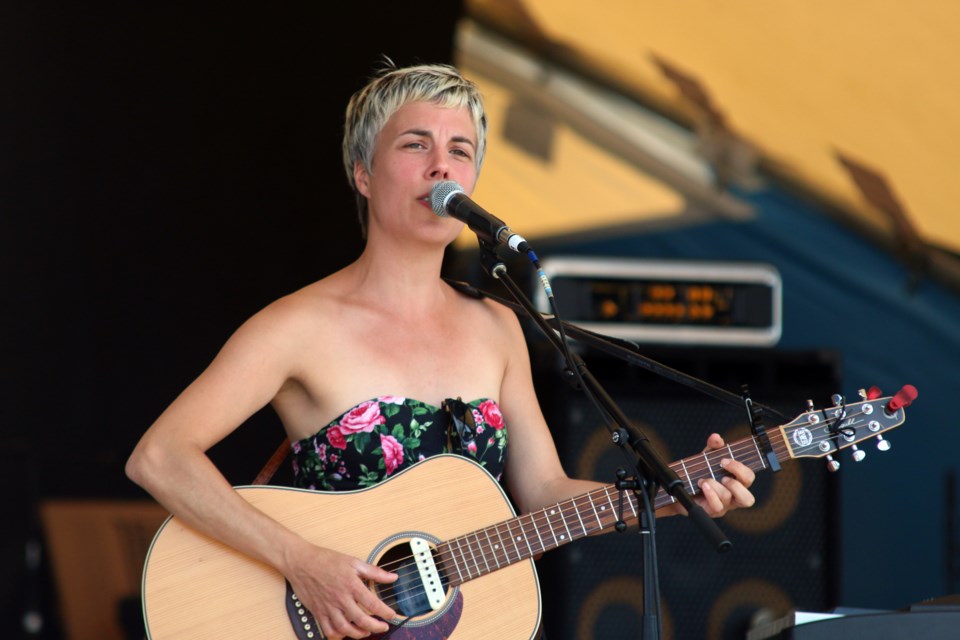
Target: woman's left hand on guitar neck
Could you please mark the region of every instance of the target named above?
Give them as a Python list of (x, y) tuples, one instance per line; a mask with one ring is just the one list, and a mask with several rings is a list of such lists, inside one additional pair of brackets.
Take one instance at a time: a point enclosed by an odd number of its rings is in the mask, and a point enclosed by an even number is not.
[[(735, 508), (749, 508), (755, 504), (755, 496), (748, 490), (755, 480), (755, 473), (748, 467), (735, 459), (723, 458), (720, 463), (723, 468), (729, 475), (718, 480), (711, 478), (703, 478), (697, 483), (700, 491), (693, 499), (712, 517), (719, 518)], [(723, 448), (727, 445), (719, 434), (713, 433), (708, 438), (705, 453)], [(680, 504), (673, 504), (657, 511), (658, 516), (663, 516), (679, 514), (686, 515), (686, 510)]]

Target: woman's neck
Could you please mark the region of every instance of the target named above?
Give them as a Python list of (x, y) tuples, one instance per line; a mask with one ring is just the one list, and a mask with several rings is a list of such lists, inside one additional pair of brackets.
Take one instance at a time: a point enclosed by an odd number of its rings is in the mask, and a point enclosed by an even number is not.
[(417, 250), (405, 247), (401, 250), (393, 249), (397, 245), (388, 244), (377, 246), (367, 245), (361, 255), (349, 268), (353, 273), (358, 291), (363, 290), (383, 301), (409, 302), (416, 300), (418, 305), (428, 305), (439, 298), (445, 291), (440, 277), (443, 260), (443, 251), (432, 247)]

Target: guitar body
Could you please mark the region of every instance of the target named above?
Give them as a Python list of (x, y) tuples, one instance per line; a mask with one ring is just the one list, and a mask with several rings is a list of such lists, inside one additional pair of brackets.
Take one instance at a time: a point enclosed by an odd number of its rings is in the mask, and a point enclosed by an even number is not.
[[(376, 564), (391, 548), (415, 536), (439, 543), (516, 515), (497, 481), (477, 464), (461, 456), (441, 455), (423, 461), (369, 489), (334, 493), (273, 486), (237, 487), (242, 498), (311, 542)], [(298, 637), (286, 608), (288, 596), (285, 579), (278, 572), (188, 527), (176, 517), (170, 517), (158, 531), (149, 550), (143, 576), (142, 595), (147, 637), (153, 640), (208, 639), (218, 637), (255, 640)], [(518, 562), (446, 590), (446, 603), (436, 611), (413, 617), (389, 637), (394, 640), (421, 640), (447, 638), (454, 640), (504, 640), (533, 638), (539, 626), (541, 614), (539, 585), (532, 560)], [(313, 638), (322, 638), (315, 625)]]

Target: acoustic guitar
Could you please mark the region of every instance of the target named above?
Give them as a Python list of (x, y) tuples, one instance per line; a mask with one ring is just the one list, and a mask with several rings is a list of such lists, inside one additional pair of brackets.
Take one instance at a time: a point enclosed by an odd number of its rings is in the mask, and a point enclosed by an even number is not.
[[(389, 621), (391, 630), (376, 638), (396, 640), (509, 640), (534, 638), (542, 616), (539, 583), (532, 558), (571, 541), (615, 527), (622, 520), (636, 519), (641, 506), (637, 495), (610, 485), (518, 517), (499, 483), (477, 463), (457, 455), (439, 455), (420, 462), (371, 488), (335, 493), (274, 486), (235, 487), (245, 500), (308, 540), (376, 564), (401, 576), (394, 584), (369, 586), (402, 617)], [(171, 515), (159, 529), (148, 552), (142, 579), (142, 602), (147, 635), (151, 640), (174, 640), (223, 638), (250, 640), (293, 638), (312, 640), (324, 639), (317, 624), (280, 573), (193, 529)], [(766, 437), (751, 436), (715, 450), (685, 458), (670, 465), (692, 495), (698, 492), (698, 480), (726, 475), (719, 463), (725, 457), (736, 459), (758, 472), (797, 457), (832, 457), (838, 450), (853, 446), (855, 459), (863, 454), (856, 445), (874, 437), (882, 450), (890, 445), (881, 434), (904, 423), (906, 407), (917, 395), (909, 384), (893, 397), (876, 398), (861, 391), (862, 401), (847, 405), (837, 396), (833, 407), (804, 412), (789, 423), (766, 430)], [(653, 497), (656, 509), (676, 500), (662, 489)]]

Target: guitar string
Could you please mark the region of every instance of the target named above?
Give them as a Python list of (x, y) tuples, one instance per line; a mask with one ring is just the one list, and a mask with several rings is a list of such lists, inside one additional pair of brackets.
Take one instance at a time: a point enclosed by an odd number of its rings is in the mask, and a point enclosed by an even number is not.
[[(500, 531), (506, 524), (507, 532), (512, 536), (511, 520), (453, 539), (446, 544), (452, 554), (454, 542), (459, 548), (461, 541), (465, 544), (472, 555), (475, 548), (488, 570), (482, 571), (475, 555), (473, 559), (479, 573), (477, 577), (484, 575), (492, 570), (488, 557), (489, 545), (492, 540), (491, 532), (502, 541)], [(700, 473), (704, 465), (700, 460), (705, 457), (709, 459), (711, 468), (718, 458), (722, 458), (732, 452), (732, 457), (743, 460), (742, 452), (747, 451), (751, 453), (750, 458), (756, 458), (756, 445), (751, 437), (731, 444), (728, 449), (724, 448), (707, 452), (706, 456), (699, 454), (683, 460), (691, 463), (686, 469), (687, 473)], [(583, 496), (572, 498), (557, 504), (554, 508), (559, 508), (559, 518), (553, 517), (557, 525), (563, 524), (563, 528), (567, 528), (566, 520), (571, 508), (578, 518), (582, 508), (576, 504), (577, 499), (587, 499), (591, 507), (596, 502), (594, 494), (606, 494), (602, 497), (609, 502), (613, 497), (610, 492), (611, 486), (609, 485)], [(515, 519), (526, 540), (527, 533), (525, 529), (526, 525), (533, 524), (535, 529), (541, 528), (542, 524), (537, 522), (538, 516), (549, 522), (551, 517), (548, 513), (549, 508)], [(600, 529), (608, 527), (609, 523), (604, 525), (602, 517), (600, 528), (592, 528), (592, 518), (588, 515), (588, 519), (591, 523), (591, 527), (573, 527), (577, 534), (570, 536), (571, 540), (580, 535), (588, 535)], [(811, 426), (817, 431), (827, 429), (836, 418), (829, 418), (825, 421), (801, 423), (793, 426), (797, 428), (804, 426)], [(516, 560), (511, 560), (509, 549), (505, 545), (501, 549), (506, 566), (525, 558), (523, 554), (518, 553)], [(497, 569), (501, 568), (499, 549), (494, 545), (492, 553), (494, 563)], [(773, 447), (782, 453), (786, 451), (786, 445), (782, 442), (777, 446)], [(543, 552), (548, 550), (541, 540), (536, 552)], [(441, 570), (449, 569), (443, 561), (438, 564)], [(472, 571), (468, 565), (467, 578), (473, 579)], [(561, 544), (554, 533), (555, 547)], [(637, 506), (631, 499), (631, 508), (635, 511)], [(849, 418), (859, 414), (848, 414), (842, 417)], [(481, 541), (481, 536), (487, 537), (488, 543)], [(458, 566), (456, 558), (451, 556), (454, 564)], [(469, 541), (470, 536), (474, 538), (475, 542)], [(402, 590), (399, 595), (407, 595)], [(609, 521), (609, 514), (605, 514), (607, 520)], [(403, 562), (402, 558), (394, 563)], [(462, 554), (465, 560), (467, 554)]]
[[(476, 557), (473, 558), (474, 564), (479, 572), (478, 577), (492, 571), (488, 557), (489, 546), (492, 539), (491, 532), (502, 541), (500, 533), (505, 524), (508, 533), (513, 533), (510, 523), (515, 521), (526, 539), (527, 533), (524, 526), (532, 524), (536, 530), (542, 528), (542, 523), (537, 522), (538, 517), (542, 516), (542, 520), (549, 523), (552, 516), (558, 527), (562, 524), (564, 528), (569, 530), (566, 521), (571, 509), (578, 517), (582, 510), (575, 501), (587, 499), (592, 507), (596, 502), (596, 494), (604, 494), (602, 499), (611, 500), (613, 496), (610, 491), (612, 484), (587, 494), (566, 500), (554, 505), (553, 509), (559, 509), (559, 513), (555, 512), (554, 516), (549, 515), (550, 507), (518, 518), (514, 520), (508, 521), (453, 539), (444, 543), (450, 550), (453, 565), (460, 566), (453, 551), (453, 543), (460, 547), (462, 542), (466, 545), (471, 554), (476, 550), (488, 570), (482, 570)], [(719, 457), (721, 459), (732, 453), (732, 458), (744, 460), (742, 454), (746, 451), (751, 453), (750, 458), (756, 458), (757, 449), (753, 438), (748, 438), (731, 444), (727, 447), (696, 455), (683, 460), (686, 474), (700, 474), (705, 465), (702, 458), (707, 458), (712, 469)], [(828, 429), (831, 423), (836, 422), (836, 418), (827, 418), (826, 420), (815, 423), (811, 421), (794, 425), (787, 425), (795, 428), (812, 426), (814, 431)], [(589, 534), (609, 526), (604, 524), (601, 517), (601, 526), (597, 528), (587, 527), (574, 527), (576, 534), (569, 538), (573, 539), (577, 536)], [(507, 566), (525, 558), (523, 553), (518, 553), (516, 560), (511, 560), (511, 555), (507, 546), (502, 546), (502, 556)], [(387, 570), (394, 566), (411, 565), (408, 561), (413, 557), (409, 556), (382, 565)], [(494, 565), (501, 569), (500, 556), (495, 545), (492, 553)], [(534, 554), (550, 550), (542, 543), (542, 539)], [(786, 451), (786, 445), (780, 441), (779, 446), (773, 446), (782, 453)], [(438, 569), (445, 570), (449, 569), (445, 560), (438, 563)], [(473, 571), (467, 566), (467, 579), (473, 579)], [(549, 547), (560, 546), (559, 539), (553, 534), (555, 544)], [(861, 414), (848, 414), (841, 416), (847, 419)], [(487, 537), (489, 542), (485, 543), (480, 539), (481, 535)], [(469, 559), (460, 551), (463, 557), (469, 566)], [(404, 591), (397, 592), (399, 596), (407, 595)], [(631, 502), (632, 509), (636, 510), (637, 505)], [(475, 542), (470, 542), (469, 537), (475, 538)], [(588, 519), (592, 522), (593, 518), (588, 515)], [(528, 546), (530, 541), (527, 539)]]
[[(512, 541), (518, 547), (511, 522), (516, 522), (523, 539), (530, 543), (526, 529), (532, 524), (535, 530), (543, 529), (543, 523), (553, 520), (558, 525), (569, 531), (566, 521), (571, 512), (578, 514), (588, 512), (577, 506), (577, 499), (593, 507), (598, 501), (612, 503), (617, 494), (611, 484), (583, 495), (568, 499), (553, 506), (452, 539), (442, 544), (450, 551), (452, 564), (456, 567), (461, 566), (455, 555), (453, 546), (461, 547), (466, 546), (472, 556), (474, 549), (487, 567), (485, 572), (474, 555), (473, 562), (479, 574), (473, 577), (473, 569), (467, 569), (467, 580), (493, 571), (488, 558), (490, 547), (480, 539), (483, 535), (489, 540), (494, 537), (501, 539), (500, 533), (504, 526)], [(615, 520), (611, 520), (612, 511), (606, 511), (601, 515), (587, 516), (592, 526), (575, 528), (569, 540), (610, 527)], [(501, 547), (505, 565), (499, 561), (500, 555), (495, 548), (492, 552), (493, 562), (497, 569), (525, 559), (525, 553), (518, 553), (516, 559), (512, 560), (509, 550), (505, 545)], [(413, 556), (407, 556), (381, 565), (386, 571), (415, 566), (415, 562), (411, 562)], [(756, 452), (756, 447), (747, 439), (730, 445), (734, 457), (745, 452)], [(529, 545), (536, 548), (532, 555), (544, 552), (560, 544), (557, 535), (553, 534), (554, 545), (537, 544)], [(413, 591), (420, 591), (419, 585), (408, 589), (392, 592), (393, 596), (387, 600), (398, 600)], [(711, 462), (730, 453), (725, 448), (708, 452)], [(436, 566), (450, 575), (448, 563), (442, 559)], [(636, 498), (630, 497), (630, 509), (635, 513), (638, 506)], [(461, 549), (461, 557), (469, 566), (470, 560)], [(597, 527), (592, 524), (594, 518), (599, 518), (601, 526)], [(699, 470), (700, 465), (692, 464), (687, 469)], [(704, 456), (699, 454), (691, 458), (698, 460)], [(548, 513), (551, 509), (555, 510), (553, 517)], [(470, 542), (469, 537), (475, 538), (475, 542)], [(457, 573), (463, 575), (457, 567)]]
[[(448, 564), (453, 564), (458, 574), (463, 575), (459, 568), (460, 564), (454, 554), (453, 543), (460, 547), (462, 541), (472, 555), (475, 549), (486, 566), (486, 571), (482, 570), (476, 556), (472, 559), (479, 573), (475, 577), (472, 570), (467, 570), (467, 580), (473, 579), (532, 556), (522, 553), (518, 553), (515, 560), (511, 560), (511, 554), (505, 545), (501, 546), (504, 565), (500, 563), (496, 547), (492, 547), (492, 554), (495, 568), (491, 568), (488, 556), (491, 542), (483, 543), (479, 537), (484, 534), (490, 542), (492, 532), (502, 541), (499, 530), (505, 526), (508, 533), (514, 534), (510, 523), (516, 522), (527, 544), (532, 548), (531, 541), (527, 536), (526, 526), (532, 524), (535, 531), (541, 531), (544, 523), (556, 522), (569, 531), (566, 521), (568, 515), (573, 512), (579, 518), (580, 513), (587, 512), (577, 505), (577, 499), (584, 501), (591, 507), (595, 505), (597, 496), (610, 502), (617, 494), (615, 490), (612, 494), (613, 485), (607, 485), (593, 491), (560, 502), (555, 505), (454, 538), (441, 544), (449, 549), (451, 563), (444, 560), (436, 563), (438, 569), (450, 574)], [(708, 458), (712, 475), (715, 464), (718, 460), (728, 456), (743, 461), (745, 457), (737, 455), (750, 452), (749, 458), (757, 459), (757, 451), (755, 438), (751, 437), (732, 443), (727, 447), (695, 455), (672, 464), (671, 467), (680, 465), (686, 475), (700, 475), (707, 477), (703, 470), (707, 465), (703, 459)], [(837, 422), (838, 417), (826, 416), (826, 419), (796, 424), (792, 423), (783, 426), (796, 428), (805, 427), (811, 428), (811, 432), (822, 431), (829, 431), (833, 423)], [(412, 555), (397, 559), (381, 566), (387, 571), (415, 566)], [(575, 527), (576, 533), (570, 536), (567, 541), (582, 537), (603, 529), (609, 528), (610, 524), (604, 524), (604, 518), (596, 514), (601, 519), (601, 526), (596, 528)], [(541, 542), (532, 555), (545, 552), (562, 544), (555, 534), (547, 538), (553, 537), (555, 545), (545, 545)], [(396, 601), (410, 592), (419, 590), (418, 585), (404, 591), (394, 592), (392, 600)], [(786, 453), (787, 449), (786, 443), (778, 441), (771, 447), (779, 453)], [(839, 417), (847, 420), (864, 414), (848, 412)], [(630, 502), (629, 506), (635, 511), (639, 505), (629, 496)], [(461, 551), (462, 558), (469, 564), (465, 554)], [(551, 509), (557, 510), (553, 516), (548, 513)], [(469, 537), (474, 537), (477, 542), (470, 542)], [(537, 520), (541, 515), (543, 520), (538, 524)], [(608, 521), (610, 514), (604, 513)], [(588, 519), (592, 521), (593, 517), (587, 515)], [(726, 473), (720, 468), (720, 474)], [(514, 538), (514, 546), (518, 546)]]

